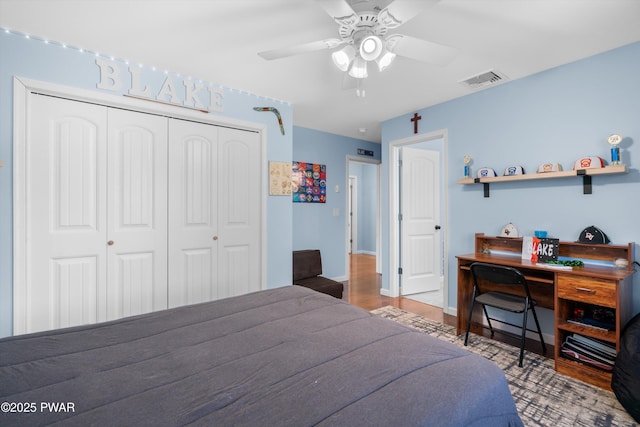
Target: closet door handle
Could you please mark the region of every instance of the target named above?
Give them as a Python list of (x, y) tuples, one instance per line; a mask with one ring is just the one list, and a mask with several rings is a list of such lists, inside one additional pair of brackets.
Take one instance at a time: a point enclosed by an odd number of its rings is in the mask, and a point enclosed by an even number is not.
[(114, 245), (115, 242), (112, 240), (110, 240), (106, 243), (110, 246)]
[(214, 237), (213, 235), (213, 240), (216, 241), (218, 240), (218, 236), (216, 234)]

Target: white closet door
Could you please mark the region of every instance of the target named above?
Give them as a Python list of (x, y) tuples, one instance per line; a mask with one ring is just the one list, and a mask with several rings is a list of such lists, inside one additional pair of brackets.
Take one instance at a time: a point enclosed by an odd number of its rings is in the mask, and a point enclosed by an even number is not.
[(108, 252), (107, 293), (107, 320), (163, 309), (167, 306), (167, 118), (118, 109), (108, 109), (108, 188), (107, 192), (108, 238), (105, 242)]
[(19, 334), (99, 322), (175, 306), (248, 293), (262, 288), (261, 240), (262, 206), (262, 160), (261, 139), (258, 133), (208, 125), (39, 95), (29, 95), (27, 100), (26, 137), (17, 147), (24, 159), (16, 176), (25, 197), (14, 202), (20, 207), (15, 229), (20, 238), (20, 249), (14, 256), (20, 271), (20, 280), (14, 283), (14, 333)]
[(217, 206), (218, 156), (218, 127), (180, 120), (170, 120), (169, 131), (169, 204), (169, 307), (214, 300), (218, 298), (217, 260), (218, 256)]
[(16, 323), (16, 334), (32, 332), (105, 321), (104, 293), (106, 288), (106, 191), (107, 111), (105, 107), (33, 94), (29, 98), (29, 129), (26, 151), (26, 284), (25, 300), (18, 305), (15, 310), (24, 309)]
[(219, 234), (218, 247), (219, 254), (218, 269), (218, 297), (221, 298), (243, 294), (261, 289), (260, 251), (261, 247), (261, 156), (260, 137), (259, 133), (221, 127), (219, 133), (220, 171), (218, 185), (219, 201), (218, 230)]

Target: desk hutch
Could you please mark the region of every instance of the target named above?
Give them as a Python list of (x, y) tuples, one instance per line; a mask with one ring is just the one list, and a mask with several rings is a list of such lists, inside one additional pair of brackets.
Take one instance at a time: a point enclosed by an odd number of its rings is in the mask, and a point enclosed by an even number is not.
[[(561, 346), (567, 336), (573, 333), (615, 344), (617, 352), (620, 348), (620, 337), (623, 327), (632, 318), (632, 278), (634, 271), (635, 243), (625, 245), (599, 244), (595, 245), (560, 241), (559, 256), (584, 260), (586, 265), (569, 269), (540, 264), (521, 259), (522, 238), (492, 237), (479, 232), (475, 236), (475, 253), (458, 256), (458, 279), (457, 334), (465, 332), (473, 286), (473, 282), (469, 266), (476, 261), (515, 267), (522, 271), (529, 283), (533, 298), (537, 301), (538, 306), (554, 310), (554, 355), (556, 371), (611, 391), (611, 373), (561, 357)], [(586, 305), (614, 310), (615, 314), (615, 330), (608, 331), (570, 323), (575, 307)], [(616, 268), (612, 261), (619, 258), (627, 259), (628, 267)], [(482, 315), (481, 310), (474, 310), (473, 320), (481, 323)], [(610, 263), (593, 263), (589, 261), (602, 261)]]

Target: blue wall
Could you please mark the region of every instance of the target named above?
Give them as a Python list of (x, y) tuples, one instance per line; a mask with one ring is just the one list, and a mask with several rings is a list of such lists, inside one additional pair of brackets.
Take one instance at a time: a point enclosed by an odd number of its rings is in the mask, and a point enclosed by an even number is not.
[[(63, 47), (57, 44), (2, 31), (0, 37), (0, 155), (4, 165), (0, 170), (0, 337), (12, 334), (13, 268), (12, 232), (13, 226), (12, 164), (13, 148), (13, 76), (22, 77), (88, 90), (118, 95), (126, 92), (131, 85), (125, 74), (122, 92), (114, 92), (97, 89), (97, 84), (100, 80), (100, 69), (96, 64), (96, 57), (94, 53)], [(226, 88), (220, 88), (223, 94), (222, 104), (224, 111), (215, 113), (216, 115), (265, 125), (267, 134), (266, 160), (290, 161), (292, 157), (292, 109), (289, 104)], [(268, 196), (266, 203), (267, 217), (266, 221), (267, 287), (271, 288), (291, 284), (292, 205), (288, 197)], [(167, 77), (164, 72), (155, 71), (149, 67), (143, 67), (142, 72), (144, 83), (155, 88), (156, 94)], [(257, 106), (269, 106), (277, 108), (281, 113), (285, 126), (285, 135), (281, 134), (275, 115), (270, 112), (257, 112), (252, 109)], [(125, 72), (128, 66), (121, 60), (101, 57), (118, 65)], [(180, 84), (184, 78), (170, 73), (176, 84)]]
[[(300, 127), (294, 127), (293, 160), (327, 165), (327, 203), (293, 203), (293, 250), (312, 249), (321, 249), (324, 276), (346, 281), (347, 270), (346, 259), (346, 211), (348, 178), (347, 173), (347, 156), (357, 156), (357, 148), (374, 151), (374, 159), (380, 159), (380, 144), (364, 141)], [(339, 191), (335, 192), (338, 185)]]
[[(456, 255), (474, 252), (474, 233), (479, 232), (496, 236), (505, 224), (513, 222), (524, 235), (532, 235), (534, 229), (543, 229), (562, 240), (575, 241), (584, 227), (594, 224), (604, 230), (615, 245), (640, 241), (639, 211), (640, 115), (640, 42), (444, 103), (417, 111), (422, 117), (421, 132), (428, 133), (444, 129), (448, 130), (448, 181), (449, 203), (447, 207), (449, 223), (449, 310), (457, 305), (457, 286)], [(593, 155), (610, 160), (607, 137), (615, 132), (623, 135), (622, 162), (630, 168), (628, 174), (593, 177), (593, 195), (583, 195), (581, 178), (500, 183), (492, 185), (490, 198), (483, 198), (483, 186), (461, 185), (455, 182), (463, 176), (463, 157), (468, 154), (473, 158), (473, 172), (484, 166), (492, 167), (500, 174), (507, 166), (520, 164), (531, 174), (544, 162), (560, 162), (565, 170), (571, 169), (577, 158)], [(382, 206), (388, 206), (389, 171), (387, 162), (389, 145), (394, 141), (412, 136), (411, 113), (386, 121), (382, 125)], [(389, 219), (387, 210), (383, 209), (382, 245), (387, 248), (389, 240)], [(634, 276), (634, 311), (640, 311), (640, 273)], [(383, 288), (389, 289), (389, 262), (383, 259)]]

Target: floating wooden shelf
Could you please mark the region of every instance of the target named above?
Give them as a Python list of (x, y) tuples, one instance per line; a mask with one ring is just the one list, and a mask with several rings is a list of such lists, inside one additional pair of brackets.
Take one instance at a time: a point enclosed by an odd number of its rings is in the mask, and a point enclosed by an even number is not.
[(603, 175), (627, 173), (627, 167), (624, 165), (611, 165), (603, 168), (583, 169), (541, 173), (517, 175), (478, 178), (464, 178), (457, 181), (458, 184), (484, 184), (484, 196), (489, 198), (489, 184), (492, 183), (548, 179), (569, 178), (579, 176), (583, 176), (583, 194), (592, 194), (591, 183), (591, 177), (597, 175)]

